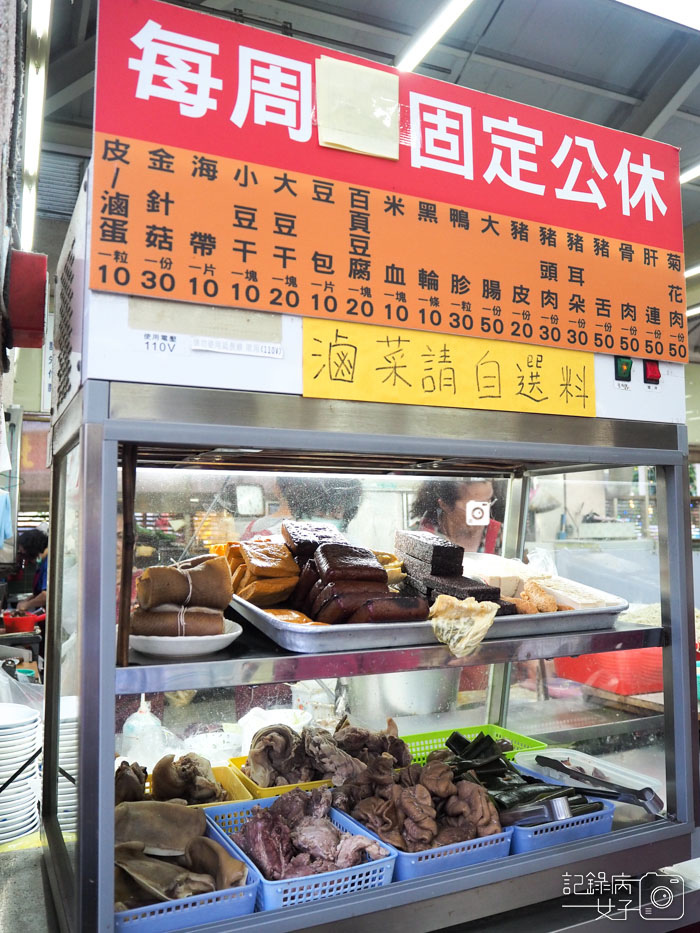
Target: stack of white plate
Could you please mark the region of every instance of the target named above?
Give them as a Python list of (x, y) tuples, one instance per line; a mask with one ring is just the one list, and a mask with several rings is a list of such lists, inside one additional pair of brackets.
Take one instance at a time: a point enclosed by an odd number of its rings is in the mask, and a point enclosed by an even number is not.
[[(0, 703), (0, 787), (39, 749), (40, 723), (39, 714), (29, 707), (20, 704)], [(27, 769), (0, 794), (0, 845), (32, 832), (39, 828), (38, 799), (38, 758)]]
[[(60, 768), (77, 782), (78, 776), (78, 753), (79, 747), (78, 724), (78, 697), (66, 696), (61, 698), (60, 705), (58, 760)], [(70, 832), (77, 830), (77, 811), (78, 805), (77, 786), (59, 772), (58, 783), (57, 816), (63, 832)]]

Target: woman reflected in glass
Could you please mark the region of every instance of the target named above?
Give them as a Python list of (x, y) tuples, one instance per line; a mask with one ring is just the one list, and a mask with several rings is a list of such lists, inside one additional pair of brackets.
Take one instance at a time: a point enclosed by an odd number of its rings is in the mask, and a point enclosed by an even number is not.
[(492, 517), (492, 510), (498, 501), (494, 493), (494, 485), (490, 479), (474, 478), (468, 480), (448, 479), (424, 482), (419, 488), (411, 509), (411, 518), (417, 522), (417, 529), (431, 532), (445, 538), (462, 547), (468, 552), (499, 553), (501, 545), (502, 523)]

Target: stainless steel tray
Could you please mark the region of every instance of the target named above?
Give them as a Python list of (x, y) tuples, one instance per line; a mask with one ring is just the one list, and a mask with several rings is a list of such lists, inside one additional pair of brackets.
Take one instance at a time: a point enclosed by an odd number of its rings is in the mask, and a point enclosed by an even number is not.
[[(437, 644), (430, 621), (406, 623), (346, 624), (323, 626), (302, 626), (284, 622), (233, 594), (231, 607), (281, 647), (300, 653), (312, 653)], [(609, 629), (614, 627), (617, 617), (629, 604), (621, 599), (619, 605), (583, 610), (496, 617), (484, 640)]]

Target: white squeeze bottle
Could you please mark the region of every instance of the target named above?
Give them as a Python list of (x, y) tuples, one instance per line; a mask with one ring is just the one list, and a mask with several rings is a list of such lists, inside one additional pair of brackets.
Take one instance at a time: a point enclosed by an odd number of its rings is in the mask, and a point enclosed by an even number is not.
[(138, 710), (126, 719), (123, 726), (123, 734), (122, 754), (127, 757), (136, 757), (139, 761), (144, 761), (152, 756), (154, 750), (162, 747), (163, 737), (162, 724), (158, 718), (150, 712), (150, 704), (146, 701), (145, 694), (141, 694), (141, 700)]

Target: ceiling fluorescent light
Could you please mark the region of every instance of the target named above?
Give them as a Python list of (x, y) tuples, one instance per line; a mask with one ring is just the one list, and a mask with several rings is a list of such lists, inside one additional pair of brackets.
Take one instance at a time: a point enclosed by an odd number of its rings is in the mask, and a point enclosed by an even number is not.
[(684, 274), (686, 278), (688, 278), (700, 274), (700, 264), (693, 266), (686, 269)]
[(30, 23), (30, 29), (33, 35), (40, 40), (48, 37), (51, 12), (51, 0), (32, 0), (31, 6)]
[(680, 175), (680, 184), (684, 184), (697, 178), (700, 176), (700, 162), (683, 171)]
[(700, 315), (700, 305), (696, 305), (687, 309), (686, 314), (686, 318), (692, 318)]
[(22, 251), (31, 252), (33, 244), (35, 222), (37, 191), (36, 184), (29, 185), (25, 183), (22, 194), (21, 205), (20, 244)]
[(22, 250), (31, 251), (33, 243), (38, 179), (49, 46), (49, 30), (51, 14), (51, 0), (32, 0), (29, 18), (29, 26), (27, 38), (27, 73), (25, 95), (23, 169), (23, 190), (22, 194), (20, 240)]
[(435, 15), (419, 33), (406, 49), (396, 64), (396, 68), (401, 71), (412, 71), (424, 59), (427, 54), (439, 41), (463, 13), (471, 4), (474, 0), (448, 0)]
[(700, 31), (700, 6), (691, 0), (617, 0), (626, 5)]

